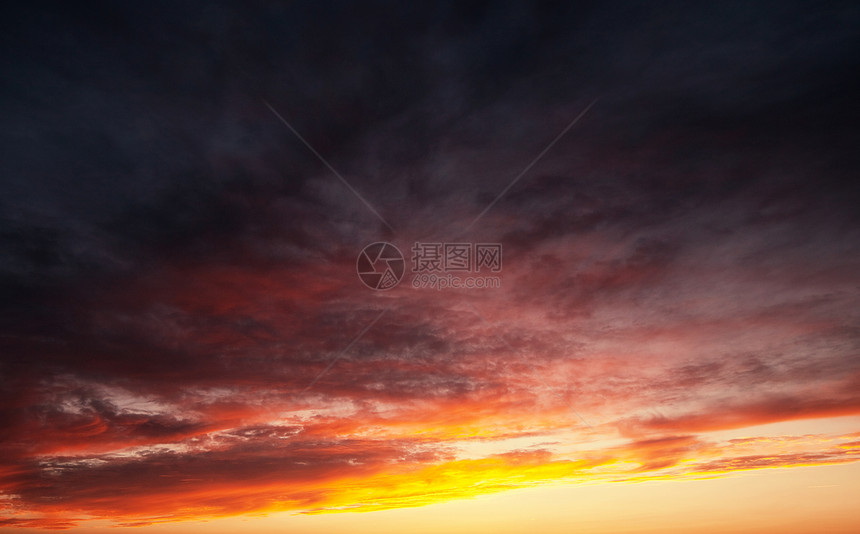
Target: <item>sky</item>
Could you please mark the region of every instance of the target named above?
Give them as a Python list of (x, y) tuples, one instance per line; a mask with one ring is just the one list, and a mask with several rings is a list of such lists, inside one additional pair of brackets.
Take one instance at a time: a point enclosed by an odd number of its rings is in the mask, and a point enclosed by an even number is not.
[[(251, 2), (31, 3), (2, 6), (0, 39), (0, 527), (16, 532), (398, 532), (857, 532), (860, 525), (860, 204), (857, 96), (860, 92), (860, 6), (851, 2), (590, 3), (496, 2)], [(445, 245), (465, 246), (472, 259), (464, 271)]]

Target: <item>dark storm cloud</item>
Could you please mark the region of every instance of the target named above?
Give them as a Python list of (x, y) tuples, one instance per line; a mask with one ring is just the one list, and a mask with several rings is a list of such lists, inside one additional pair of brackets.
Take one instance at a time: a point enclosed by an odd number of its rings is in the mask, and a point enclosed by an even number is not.
[[(432, 199), (443, 210), (456, 196), (453, 177), (433, 173), (433, 162), (469, 144), (494, 152), (511, 144), (521, 166), (564, 122), (554, 116), (573, 99), (603, 96), (586, 136), (577, 138), (580, 172), (547, 182), (538, 172), (498, 208), (523, 213), (533, 236), (588, 229), (607, 221), (627, 225), (651, 224), (654, 217), (674, 218), (739, 191), (737, 185), (749, 182), (744, 169), (807, 151), (817, 153), (819, 161), (803, 161), (820, 182), (813, 187), (805, 176), (790, 176), (760, 188), (759, 198), (787, 206), (800, 197), (850, 204), (857, 190), (845, 182), (846, 110), (858, 83), (850, 68), (857, 60), (849, 31), (857, 10), (830, 8), (808, 13), (794, 6), (646, 9), (581, 6), (558, 13), (521, 3), (424, 9), (388, 5), (384, 10), (347, 5), (240, 8), (225, 4), (144, 9), (108, 5), (26, 11), (8, 16), (5, 113), (4, 210), (5, 271), (16, 278), (124, 266), (167, 253), (198, 253), (227, 262), (255, 237), (266, 243), (265, 226), (280, 228), (280, 238), (301, 249), (321, 246), (298, 220), (317, 217), (325, 224), (349, 214), (351, 223), (375, 228), (375, 221), (342, 189), (343, 202), (309, 204), (308, 174), (321, 172), (316, 161), (258, 101), (270, 99), (320, 152), (342, 169), (401, 226), (410, 224), (407, 206)], [(516, 169), (508, 167), (508, 175), (474, 174), (461, 192), (477, 194), (469, 209), (499, 191)], [(300, 198), (295, 217), (278, 217), (276, 199)], [(236, 240), (246, 245), (226, 252), (220, 246)], [(522, 148), (523, 132), (541, 135)], [(537, 198), (523, 204), (528, 187), (536, 188)], [(749, 148), (766, 149), (752, 158), (743, 155)], [(336, 241), (337, 228), (322, 235)]]

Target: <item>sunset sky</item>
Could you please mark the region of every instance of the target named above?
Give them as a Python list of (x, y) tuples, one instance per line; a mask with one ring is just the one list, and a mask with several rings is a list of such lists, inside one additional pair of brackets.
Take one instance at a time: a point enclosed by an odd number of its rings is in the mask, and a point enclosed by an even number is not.
[[(249, 2), (98, 2), (4, 5), (0, 19), (0, 136), (0, 526), (12, 533), (64, 528), (71, 532), (354, 533), (859, 532), (860, 528), (860, 141), (860, 5), (853, 3), (574, 3), (564, 7), (524, 2)], [(501, 244), (501, 269), (452, 274), (498, 277), (500, 288), (424, 288), (413, 264), (415, 243)], [(405, 275), (393, 289), (373, 290), (359, 276), (361, 250), (373, 243), (391, 243), (404, 255)]]

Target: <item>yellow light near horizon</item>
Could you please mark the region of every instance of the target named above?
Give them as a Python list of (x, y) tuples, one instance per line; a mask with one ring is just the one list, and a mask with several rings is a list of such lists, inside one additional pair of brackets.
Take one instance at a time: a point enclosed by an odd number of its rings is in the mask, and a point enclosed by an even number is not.
[[(860, 463), (838, 465), (750, 471), (721, 478), (542, 486), (411, 508), (394, 509), (355, 514), (300, 515), (288, 513), (155, 525), (145, 528), (146, 533), (181, 534), (204, 531), (215, 534), (242, 532), (265, 534), (314, 534), (322, 532), (330, 534), (423, 534), (442, 533), (459, 534), (486, 533), (511, 534), (534, 531), (544, 534), (653, 533), (681, 533), (694, 531), (705, 534), (731, 532), (754, 534), (797, 534), (811, 532), (846, 534), (860, 531), (860, 510), (856, 505), (856, 496), (860, 491)], [(102, 521), (66, 531), (72, 533), (117, 534), (117, 529)], [(14, 528), (8, 532), (33, 532)]]

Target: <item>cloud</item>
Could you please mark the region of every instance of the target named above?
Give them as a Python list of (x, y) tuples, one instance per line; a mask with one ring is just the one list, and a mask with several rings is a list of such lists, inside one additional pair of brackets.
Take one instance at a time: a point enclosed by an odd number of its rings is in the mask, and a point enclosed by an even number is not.
[[(430, 7), (327, 5), (164, 7), (156, 15), (134, 6), (19, 8), (2, 20), (4, 73), (0, 214), (0, 504), (6, 525), (65, 528), (93, 516), (133, 524), (274, 510), (321, 512), (414, 506), (547, 482), (695, 476), (745, 469), (852, 461), (855, 439), (832, 447), (808, 440), (786, 453), (783, 442), (725, 443), (712, 441), (711, 431), (858, 413), (858, 196), (852, 108), (857, 88), (857, 10), (831, 8), (809, 13), (794, 4), (736, 10), (718, 6), (550, 8), (510, 1), (492, 6), (450, 3)], [(355, 276), (355, 256), (367, 243), (386, 239), (408, 252), (414, 242), (462, 240), (503, 244), (502, 288), (492, 291), (413, 291), (407, 279), (389, 293), (368, 292)], [(265, 99), (395, 228), (390, 232), (266, 106)], [(529, 164), (597, 96), (599, 102), (531, 168)], [(467, 233), (463, 231), (525, 168), (526, 172)]]

